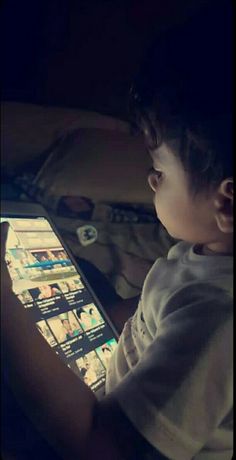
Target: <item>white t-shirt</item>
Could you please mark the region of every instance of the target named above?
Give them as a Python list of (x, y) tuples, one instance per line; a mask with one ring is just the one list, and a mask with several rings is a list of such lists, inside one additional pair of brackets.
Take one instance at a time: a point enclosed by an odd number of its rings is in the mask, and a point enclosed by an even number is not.
[(182, 241), (169, 250), (167, 259), (161, 258), (156, 261), (146, 278), (138, 308), (134, 316), (127, 321), (107, 371), (106, 392), (112, 394), (134, 426), (152, 446), (172, 460), (232, 460), (232, 452), (233, 360), (232, 334), (233, 296), (232, 278), (233, 258), (229, 256), (207, 256), (195, 254), (195, 248)]

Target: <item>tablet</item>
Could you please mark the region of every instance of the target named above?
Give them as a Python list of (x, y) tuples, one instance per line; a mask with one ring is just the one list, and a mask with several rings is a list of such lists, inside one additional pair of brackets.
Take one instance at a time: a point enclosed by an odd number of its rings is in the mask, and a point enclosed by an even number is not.
[(34, 322), (39, 331), (58, 356), (64, 361), (69, 368), (91, 388), (99, 399), (104, 395), (106, 370), (111, 356), (117, 345), (118, 335), (114, 327), (110, 321), (84, 275), (69, 250), (63, 242), (44, 208), (37, 204), (12, 202), (8, 201), (1, 203), (1, 222), (6, 221), (10, 224), (6, 248), (6, 259), (13, 285), (13, 290)]

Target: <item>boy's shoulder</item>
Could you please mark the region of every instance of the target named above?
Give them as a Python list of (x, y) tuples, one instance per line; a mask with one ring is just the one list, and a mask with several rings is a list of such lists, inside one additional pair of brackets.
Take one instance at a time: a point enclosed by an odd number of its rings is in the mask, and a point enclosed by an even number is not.
[(171, 248), (168, 253), (166, 258), (161, 259), (159, 264), (158, 259), (153, 266), (153, 270), (157, 275), (160, 269), (169, 272), (170, 278), (169, 280), (170, 284), (177, 282), (180, 287), (186, 283), (196, 283), (196, 282), (213, 284), (219, 287), (221, 286), (227, 290), (231, 288), (233, 277), (233, 256), (229, 255), (218, 255), (220, 254), (208, 255), (202, 254), (199, 246), (184, 241), (180, 241)]
[(228, 256), (204, 256), (197, 254), (194, 250), (194, 246), (185, 242), (178, 242), (169, 252), (167, 258), (162, 258), (156, 261), (146, 278), (143, 289), (142, 296), (143, 303), (150, 306), (154, 310), (158, 309), (158, 312), (166, 310), (167, 304), (172, 309), (178, 309), (188, 305), (196, 303), (212, 305), (217, 303), (230, 306), (232, 305), (233, 289), (233, 258)]

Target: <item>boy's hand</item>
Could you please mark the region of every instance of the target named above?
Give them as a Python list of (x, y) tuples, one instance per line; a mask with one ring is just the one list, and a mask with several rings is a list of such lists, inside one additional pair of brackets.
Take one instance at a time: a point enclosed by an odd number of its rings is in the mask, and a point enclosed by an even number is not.
[(6, 244), (8, 233), (9, 228), (9, 224), (6, 222), (2, 223), (1, 224), (1, 296), (7, 296), (10, 292), (12, 295), (12, 281), (8, 270), (7, 265), (5, 258), (6, 252)]

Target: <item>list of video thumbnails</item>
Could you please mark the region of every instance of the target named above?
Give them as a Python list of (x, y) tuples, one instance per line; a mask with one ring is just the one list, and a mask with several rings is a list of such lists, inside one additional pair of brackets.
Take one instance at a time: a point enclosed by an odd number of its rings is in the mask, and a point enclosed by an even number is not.
[(1, 222), (8, 221), (10, 225), (6, 248), (6, 262), (12, 281), (12, 289), (32, 317), (39, 331), (47, 342), (66, 363), (91, 389), (96, 390), (104, 384), (106, 371), (112, 354), (117, 346), (113, 331), (104, 319), (94, 299), (82, 279), (80, 274), (67, 253), (48, 221), (44, 218), (35, 219), (23, 218), (2, 218)]

